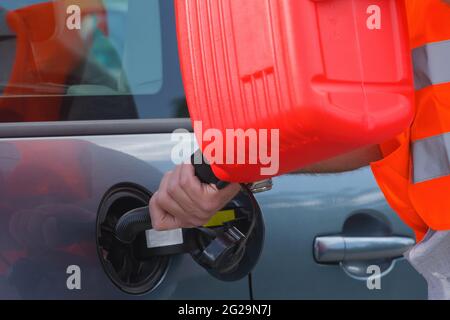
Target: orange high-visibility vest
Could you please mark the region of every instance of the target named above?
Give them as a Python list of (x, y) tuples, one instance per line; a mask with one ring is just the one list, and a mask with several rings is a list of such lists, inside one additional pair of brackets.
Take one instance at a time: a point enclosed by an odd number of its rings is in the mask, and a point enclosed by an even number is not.
[(405, 0), (410, 34), (415, 81), (415, 118), (411, 127), (405, 132), (394, 140), (380, 145), (384, 159), (371, 164), (374, 175), (389, 204), (410, 227), (414, 229), (417, 239), (421, 240), (428, 229), (439, 230), (450, 230), (450, 6), (441, 0)]

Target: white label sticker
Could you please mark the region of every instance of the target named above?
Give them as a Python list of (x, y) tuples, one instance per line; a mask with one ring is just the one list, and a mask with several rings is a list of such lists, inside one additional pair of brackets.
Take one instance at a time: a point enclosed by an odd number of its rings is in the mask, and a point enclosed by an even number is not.
[(157, 231), (153, 229), (150, 229), (145, 231), (146, 237), (147, 247), (150, 248), (164, 247), (167, 246), (183, 244), (183, 236), (182, 229), (178, 229), (165, 231)]

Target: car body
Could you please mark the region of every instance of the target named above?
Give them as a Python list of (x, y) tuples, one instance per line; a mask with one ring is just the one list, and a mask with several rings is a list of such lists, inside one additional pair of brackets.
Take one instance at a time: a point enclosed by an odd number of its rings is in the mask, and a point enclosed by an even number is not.
[[(389, 207), (368, 168), (337, 174), (304, 175), (294, 174), (273, 178), (273, 189), (256, 195), (265, 223), (265, 241), (260, 260), (249, 276), (237, 281), (226, 282), (216, 279), (195, 262), (189, 254), (174, 255), (161, 273), (161, 278), (151, 290), (136, 295), (123, 291), (111, 281), (99, 256), (98, 243), (98, 216), (107, 195), (116, 188), (138, 189), (149, 196), (157, 190), (162, 175), (174, 166), (170, 155), (175, 144), (172, 133), (176, 129), (186, 129), (184, 135), (192, 136), (179, 68), (173, 1), (143, 0), (106, 0), (80, 5), (83, 12), (82, 37), (68, 39), (75, 30), (65, 30), (64, 22), (70, 17), (67, 1), (7, 0), (0, 5), (0, 189), (0, 299), (222, 299), (420, 299), (426, 297), (426, 283), (399, 254), (381, 254), (375, 261), (320, 261), (318, 237), (342, 236), (356, 238), (364, 256), (364, 249), (370, 251), (378, 238), (413, 240), (414, 236)], [(39, 25), (45, 39), (25, 37), (7, 23), (10, 12), (27, 12), (22, 16)], [(369, 289), (367, 284), (371, 274), (367, 267), (378, 264), (382, 267), (381, 289)], [(55, 18), (49, 34), (38, 15), (43, 10)], [(69, 282), (74, 265), (81, 273), (81, 287), (70, 287)]]

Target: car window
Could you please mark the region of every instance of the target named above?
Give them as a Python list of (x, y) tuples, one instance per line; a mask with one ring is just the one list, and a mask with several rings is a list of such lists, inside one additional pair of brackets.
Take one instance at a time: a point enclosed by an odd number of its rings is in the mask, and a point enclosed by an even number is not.
[(161, 0), (59, 0), (52, 1), (31, 0), (3, 0), (0, 5), (0, 122), (123, 119), (188, 117), (179, 67), (174, 15), (173, 1)]

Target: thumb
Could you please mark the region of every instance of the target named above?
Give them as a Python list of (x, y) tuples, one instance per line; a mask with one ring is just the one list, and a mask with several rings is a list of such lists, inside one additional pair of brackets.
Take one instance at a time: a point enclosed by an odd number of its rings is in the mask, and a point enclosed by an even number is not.
[(239, 183), (231, 183), (226, 186), (226, 187), (222, 189), (218, 189), (216, 185), (214, 184), (208, 184), (204, 186), (207, 188), (207, 192), (212, 194), (220, 199), (221, 199), (221, 203), (225, 202), (229, 202), (232, 199), (238, 194), (241, 189), (241, 187)]

